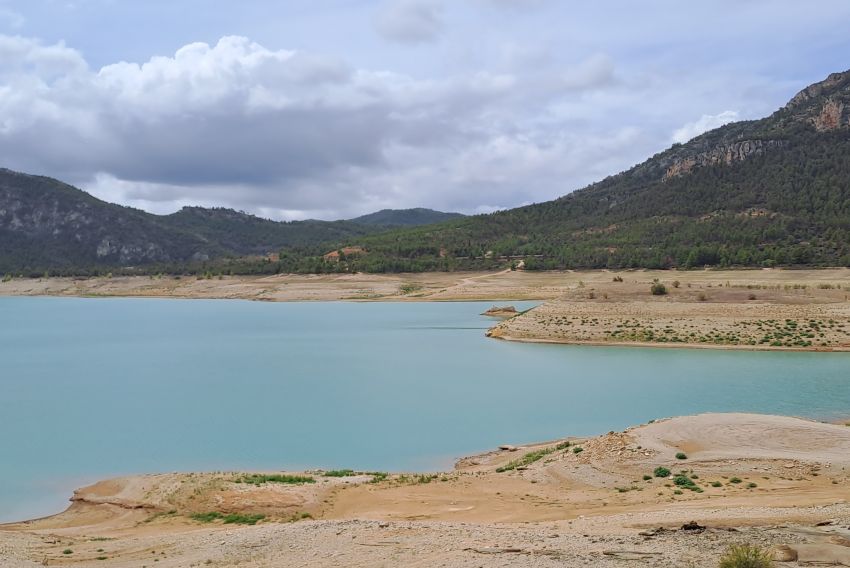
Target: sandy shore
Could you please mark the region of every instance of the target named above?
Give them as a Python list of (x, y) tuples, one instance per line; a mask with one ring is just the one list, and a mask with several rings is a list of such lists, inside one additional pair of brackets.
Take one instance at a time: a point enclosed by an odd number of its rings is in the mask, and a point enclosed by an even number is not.
[[(0, 284), (0, 296), (148, 297), (165, 298), (234, 299), (265, 301), (491, 301), (504, 307), (510, 300), (540, 300), (546, 303), (532, 311), (510, 318), (491, 329), (491, 337), (516, 340), (582, 344), (833, 351), (850, 351), (850, 268), (814, 270), (793, 270), (607, 271), (524, 272), (442, 273), (386, 275), (283, 275), (260, 277), (226, 277), (210, 279), (159, 277), (17, 279)], [(655, 280), (665, 285), (667, 294), (654, 297), (649, 290)]]
[[(775, 548), (778, 554), (796, 554), (801, 561), (782, 565), (793, 566), (822, 561), (850, 566), (850, 505), (846, 503), (850, 473), (850, 428), (785, 417), (742, 414), (707, 414), (663, 420), (589, 439), (568, 439), (494, 451), (461, 460), (453, 471), (431, 474), (357, 474), (331, 478), (318, 471), (299, 473), (316, 481), (299, 485), (276, 482), (245, 483), (244, 473), (167, 474), (131, 477), (105, 481), (77, 491), (67, 512), (50, 518), (0, 527), (0, 565), (10, 568), (55, 565), (134, 567), (259, 566), (714, 566), (728, 544), (745, 542)], [(196, 517), (198, 513), (257, 515), (253, 527)], [(690, 520), (707, 529), (681, 529)], [(670, 469), (672, 476), (657, 477), (658, 467)]]

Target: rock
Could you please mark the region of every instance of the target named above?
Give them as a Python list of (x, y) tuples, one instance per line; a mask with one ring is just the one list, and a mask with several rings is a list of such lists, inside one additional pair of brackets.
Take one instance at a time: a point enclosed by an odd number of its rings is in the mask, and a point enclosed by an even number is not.
[(497, 448), (502, 451), (508, 451), (512, 452), (517, 451), (517, 447), (512, 445), (504, 444), (506, 445), (501, 445)]
[(706, 527), (701, 525), (694, 521), (692, 521), (683, 525), (680, 530), (695, 533), (700, 533), (706, 530)]
[(519, 313), (514, 306), (494, 306), (489, 309), (485, 311), (482, 315), (496, 317), (510, 317), (518, 314)]
[(774, 549), (773, 554), (773, 560), (777, 562), (789, 562), (796, 561), (798, 557), (798, 553), (787, 545), (779, 545)]

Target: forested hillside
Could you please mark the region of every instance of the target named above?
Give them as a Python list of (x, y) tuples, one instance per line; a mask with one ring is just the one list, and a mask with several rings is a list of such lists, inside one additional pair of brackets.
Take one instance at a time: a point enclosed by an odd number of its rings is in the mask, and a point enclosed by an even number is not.
[(825, 265), (850, 265), (850, 72), (844, 72), (805, 89), (781, 109), (765, 119), (735, 123), (710, 131), (684, 144), (678, 144), (627, 171), (553, 201), (442, 224), (350, 239), (348, 243), (367, 251), (341, 262), (323, 263), (312, 249), (291, 250), (282, 270), (302, 271), (341, 270), (390, 271), (446, 270), (522, 264), (526, 269), (730, 266)]

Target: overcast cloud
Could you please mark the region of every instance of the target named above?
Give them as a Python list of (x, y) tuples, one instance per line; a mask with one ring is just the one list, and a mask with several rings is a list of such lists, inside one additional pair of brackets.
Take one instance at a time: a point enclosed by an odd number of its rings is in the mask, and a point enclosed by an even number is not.
[(212, 7), (202, 0), (132, 2), (128, 0), (0, 1), (0, 166), (58, 177), (108, 200), (166, 214), (188, 204), (228, 206), (279, 219), (349, 217), (387, 207), (423, 207), (476, 213), (552, 199), (637, 163), (668, 146), (730, 121), (768, 115), (805, 85), (850, 66), (850, 39), (843, 25), (850, 17), (850, 5), (837, 1), (818, 1), (818, 10), (785, 0), (722, 1), (688, 10), (671, 1), (611, 2), (596, 8), (546, 0), (389, 0), (371, 1), (319, 0), (308, 5), (257, 0)]

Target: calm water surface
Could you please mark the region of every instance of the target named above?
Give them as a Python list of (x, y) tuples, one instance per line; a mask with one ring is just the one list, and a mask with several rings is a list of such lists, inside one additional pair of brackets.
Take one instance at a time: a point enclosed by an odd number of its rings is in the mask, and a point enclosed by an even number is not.
[(517, 443), (605, 432), (664, 416), (710, 411), (751, 411), (830, 418), (850, 415), (850, 354), (772, 353), (517, 344), (486, 339), (483, 334), (493, 321), (478, 315), (492, 303), (263, 303), (195, 300), (0, 298), (0, 520), (14, 520), (63, 510), (72, 489), (94, 480), (129, 473), (228, 469), (329, 468), (415, 470), (449, 468), (454, 458), (505, 443)]

